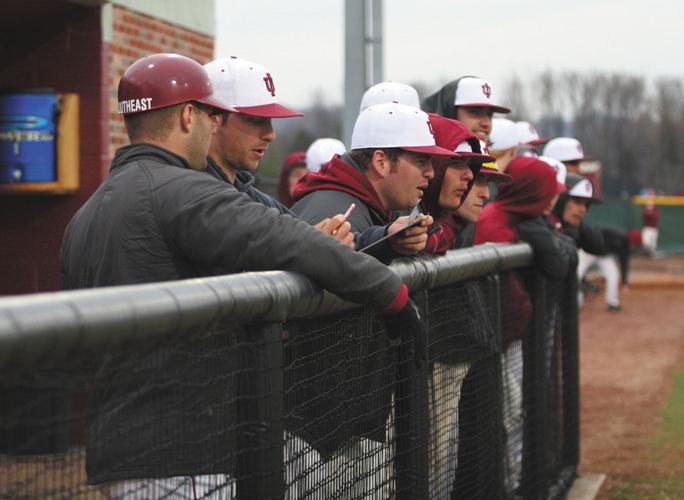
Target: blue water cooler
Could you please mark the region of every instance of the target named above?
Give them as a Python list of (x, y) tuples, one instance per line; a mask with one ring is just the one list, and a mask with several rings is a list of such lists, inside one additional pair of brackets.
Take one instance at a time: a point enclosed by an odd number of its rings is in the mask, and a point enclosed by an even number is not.
[(15, 94), (0, 94), (0, 184), (54, 182), (56, 179), (55, 154), (56, 128), (56, 121), (58, 113), (58, 96), (54, 93), (19, 93)]

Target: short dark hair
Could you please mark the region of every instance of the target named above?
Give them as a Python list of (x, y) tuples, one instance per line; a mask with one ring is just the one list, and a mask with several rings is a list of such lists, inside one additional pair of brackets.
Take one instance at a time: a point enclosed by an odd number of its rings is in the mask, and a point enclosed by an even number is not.
[(167, 138), (173, 129), (174, 123), (179, 112), (185, 105), (191, 104), (200, 111), (205, 111), (210, 114), (216, 108), (194, 101), (190, 101), (145, 112), (137, 113), (124, 116), (124, 121), (130, 141), (135, 142), (140, 139), (147, 138), (158, 140), (163, 140)]
[(209, 108), (208, 112), (210, 116), (220, 116), (221, 118), (221, 125), (225, 125), (226, 122), (230, 113), (227, 111), (217, 108), (213, 107), (209, 107)]
[(396, 162), (401, 154), (404, 152), (401, 148), (367, 148), (363, 149), (357, 149), (350, 151), (350, 155), (353, 160), (362, 170), (366, 170), (372, 159), (374, 152), (378, 150), (383, 151), (385, 155), (389, 158), (391, 162)]
[(149, 138), (160, 140), (166, 139), (173, 129), (174, 121), (180, 109), (188, 103), (181, 103), (175, 105), (144, 112), (125, 115), (124, 121), (130, 141), (135, 143), (138, 139)]

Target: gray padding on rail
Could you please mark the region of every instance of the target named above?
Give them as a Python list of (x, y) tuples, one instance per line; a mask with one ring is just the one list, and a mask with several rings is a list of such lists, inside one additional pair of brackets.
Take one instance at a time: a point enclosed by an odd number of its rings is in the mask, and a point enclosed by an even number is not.
[[(241, 323), (273, 321), (329, 314), (356, 307), (321, 289), (303, 275), (281, 271), (268, 271), (140, 285), (112, 287), (64, 292), (56, 292), (0, 298), (0, 366), (35, 363), (48, 358), (54, 361), (65, 358), (77, 348), (105, 350), (135, 339), (160, 337), (182, 331), (208, 328), (219, 323)], [(391, 267), (413, 291), (441, 286), (505, 270), (526, 266), (532, 262), (532, 251), (528, 244), (489, 244), (450, 252), (445, 255), (398, 259)]]

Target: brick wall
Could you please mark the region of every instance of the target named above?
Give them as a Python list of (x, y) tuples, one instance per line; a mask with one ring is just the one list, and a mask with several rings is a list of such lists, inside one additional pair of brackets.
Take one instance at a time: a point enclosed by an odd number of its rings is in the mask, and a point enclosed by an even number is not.
[[(100, 8), (72, 4), (59, 11), (43, 24), (25, 26), (22, 33), (31, 33), (30, 37), (12, 36), (4, 31), (0, 32), (0, 47), (4, 56), (0, 65), (0, 88), (6, 89), (50, 87), (59, 92), (72, 92), (80, 95), (80, 188), (75, 194), (60, 196), (1, 195), (0, 201), (0, 295), (59, 290), (58, 255), (65, 227), (75, 212), (99, 186), (108, 167), (109, 121), (106, 111), (104, 79), (107, 62), (102, 46)], [(33, 8), (25, 1), (26, 9)]]
[(64, 196), (0, 196), (0, 295), (59, 290), (58, 255), (65, 227), (75, 212), (97, 188), (106, 176), (115, 149), (127, 142), (122, 120), (116, 112), (118, 82), (126, 67), (135, 60), (147, 54), (159, 52), (174, 52), (189, 56), (204, 64), (213, 58), (213, 38), (117, 6), (113, 7), (113, 38), (111, 43), (103, 43), (100, 7), (80, 5), (66, 1), (55, 5), (54, 15), (45, 16), (44, 24), (37, 24), (28, 13), (35, 8), (28, 2), (17, 0), (15, 9), (27, 13), (19, 18), (29, 21), (28, 25), (4, 23), (14, 30), (0, 29), (0, 52), (3, 56), (0, 65), (0, 89), (51, 87), (60, 92), (74, 92), (80, 94), (80, 187), (76, 193)]
[(177, 53), (190, 57), (203, 64), (213, 60), (214, 42), (212, 37), (189, 30), (152, 17), (129, 10), (120, 6), (114, 5), (112, 14), (113, 24), (112, 40), (109, 45), (109, 99), (110, 125), (110, 158), (116, 150), (128, 142), (122, 118), (118, 115), (117, 96), (118, 83), (126, 68), (133, 62), (141, 57), (154, 53), (165, 52)]

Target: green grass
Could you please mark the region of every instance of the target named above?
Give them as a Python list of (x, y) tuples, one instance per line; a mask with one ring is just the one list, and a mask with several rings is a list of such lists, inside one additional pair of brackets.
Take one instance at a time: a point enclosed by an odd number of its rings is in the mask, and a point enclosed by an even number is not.
[(606, 496), (610, 499), (630, 500), (641, 499), (684, 499), (684, 363), (676, 374), (670, 398), (663, 412), (663, 422), (650, 448), (644, 455), (643, 460), (662, 465), (661, 469), (663, 473), (661, 477), (639, 478), (610, 478)]
[(672, 393), (663, 414), (663, 424), (657, 437), (654, 444), (654, 448), (666, 448), (675, 447), (684, 448), (684, 365), (682, 365), (676, 375)]
[(669, 500), (681, 499), (684, 492), (684, 478), (655, 478), (653, 479), (628, 479), (612, 484), (608, 492), (608, 498), (618, 500), (657, 499)]

